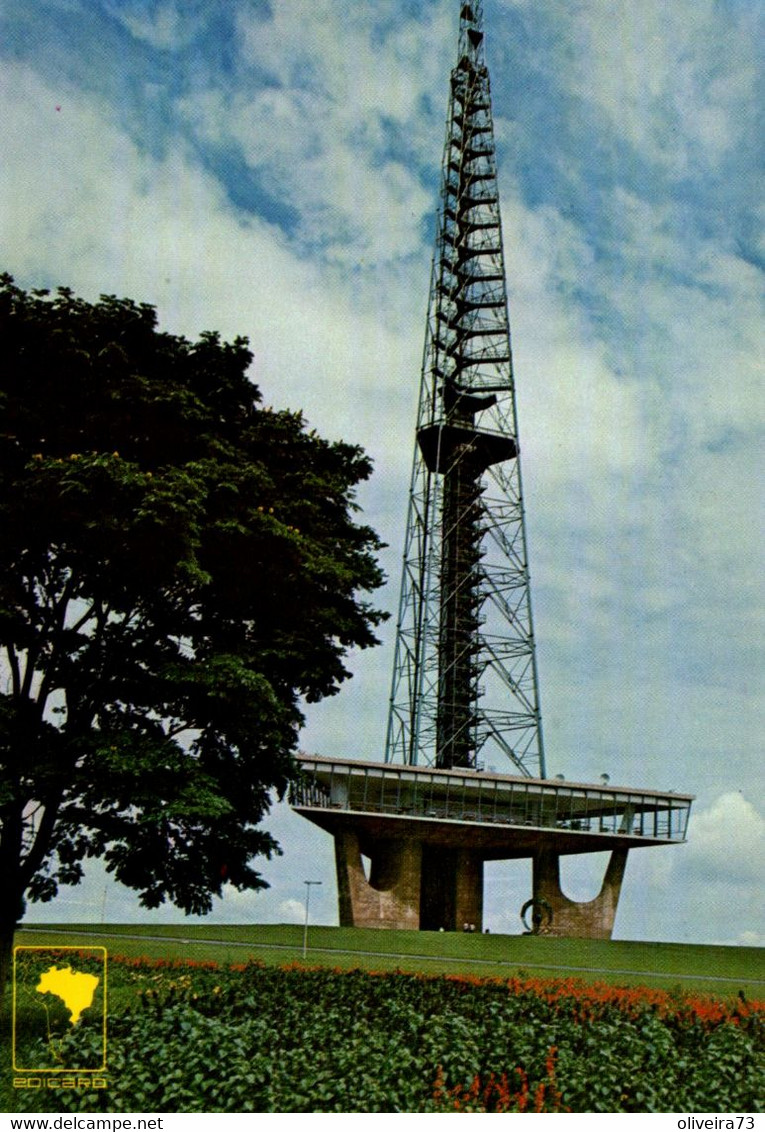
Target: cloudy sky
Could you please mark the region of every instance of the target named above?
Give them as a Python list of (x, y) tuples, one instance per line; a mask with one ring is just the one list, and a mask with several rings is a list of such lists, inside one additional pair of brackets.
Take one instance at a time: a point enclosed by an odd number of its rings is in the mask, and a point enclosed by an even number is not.
[[(615, 932), (621, 938), (764, 944), (759, 880), (763, 863), (761, 588), (762, 487), (756, 472), (761, 432), (762, 243), (760, 235), (763, 11), (757, 0), (646, 0), (638, 5), (599, 0), (485, 0), (487, 55), (492, 78), (548, 771), (585, 781), (607, 770), (613, 783), (695, 793), (688, 845), (632, 853)], [(268, 403), (302, 409), (320, 433), (363, 444), (375, 460), (376, 475), (360, 496), (366, 518), (387, 542), (385, 607), (396, 607), (448, 83), (455, 53), (459, 0), (3, 0), (0, 4), (0, 266), (24, 286), (68, 285), (88, 299), (110, 292), (155, 304), (163, 328), (193, 336), (206, 328), (251, 338), (253, 375)], [(285, 854), (263, 869), (273, 887), (263, 896), (232, 894), (216, 906), (217, 921), (303, 920), (304, 879), (324, 881), (311, 900), (318, 922), (337, 922), (331, 840), (282, 806), (270, 818)], [(381, 758), (393, 648), (390, 624), (380, 648), (354, 659), (355, 680), (309, 715), (302, 746), (313, 753)], [(31, 912), (30, 919), (139, 919), (134, 901), (94, 870), (88, 883)], [(520, 931), (518, 909), (530, 890), (530, 869), (523, 863), (489, 869), (486, 920), (493, 931)], [(568, 861), (563, 873), (572, 897), (593, 895), (601, 860)]]

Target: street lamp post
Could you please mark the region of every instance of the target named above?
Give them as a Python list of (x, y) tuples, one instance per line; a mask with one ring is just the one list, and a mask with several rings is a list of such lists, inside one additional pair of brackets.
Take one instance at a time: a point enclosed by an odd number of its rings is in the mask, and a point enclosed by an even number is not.
[(311, 886), (319, 886), (323, 883), (320, 881), (311, 881), (304, 881), (307, 890), (305, 906), (305, 917), (303, 941), (303, 958), (306, 959), (307, 949), (308, 927), (310, 896)]

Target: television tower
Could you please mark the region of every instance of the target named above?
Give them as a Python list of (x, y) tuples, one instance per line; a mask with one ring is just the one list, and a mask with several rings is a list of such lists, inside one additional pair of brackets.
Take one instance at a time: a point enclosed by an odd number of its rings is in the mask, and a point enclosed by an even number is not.
[[(610, 939), (629, 849), (683, 843), (693, 796), (611, 785), (607, 774), (597, 784), (546, 778), (530, 593), (521, 469), (489, 77), (485, 59), (481, 0), (461, 3), (457, 62), (451, 73), (438, 231), (433, 259), (406, 536), (385, 762), (301, 754), (301, 774), (290, 791), (293, 809), (334, 836), (340, 925), (428, 930), (482, 929), (484, 861), (527, 858), (532, 862), (531, 896), (520, 909), (524, 927), (532, 933)], [(560, 857), (607, 850), (610, 856), (599, 895), (587, 903), (568, 899), (560, 885)]]
[(438, 230), (432, 269), (386, 748), (386, 762), (477, 769), (487, 763), (544, 778), (545, 768), (531, 604), (517, 419), (489, 76), (485, 61), (481, 0), (461, 7), (458, 58), (451, 75)]

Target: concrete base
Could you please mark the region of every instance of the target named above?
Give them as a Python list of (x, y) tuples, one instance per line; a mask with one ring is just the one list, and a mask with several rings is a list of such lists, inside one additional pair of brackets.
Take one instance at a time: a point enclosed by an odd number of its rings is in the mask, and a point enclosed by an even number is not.
[[(451, 848), (434, 846), (414, 838), (363, 842), (351, 828), (335, 833), (340, 926), (414, 930), (482, 930), (483, 860), (478, 853), (461, 847)], [(612, 850), (600, 893), (590, 902), (575, 902), (563, 894), (560, 882), (560, 854), (548, 847), (538, 846), (533, 855), (533, 910), (534, 930), (549, 936), (611, 939), (628, 853), (626, 847)], [(365, 873), (362, 852), (370, 858), (369, 878)]]
[[(334, 834), (338, 885), (340, 926), (419, 930), (463, 930), (466, 925), (476, 931), (482, 931), (483, 861), (477, 854), (463, 848), (437, 849), (416, 839), (382, 840), (363, 846), (356, 832), (350, 829)], [(362, 852), (369, 857), (371, 864), (368, 879), (363, 868)]]
[(539, 933), (553, 936), (598, 939), (611, 939), (628, 853), (628, 848), (615, 848), (611, 854), (600, 892), (594, 900), (587, 902), (572, 901), (562, 893), (560, 882), (560, 855), (550, 848), (538, 847), (533, 859), (533, 897)]
[(340, 926), (352, 927), (398, 928), (415, 930), (419, 928), (421, 855), (421, 844), (410, 840), (378, 843), (371, 858), (370, 879), (365, 875), (358, 835), (352, 829), (338, 833), (335, 837), (335, 851), (337, 872)]

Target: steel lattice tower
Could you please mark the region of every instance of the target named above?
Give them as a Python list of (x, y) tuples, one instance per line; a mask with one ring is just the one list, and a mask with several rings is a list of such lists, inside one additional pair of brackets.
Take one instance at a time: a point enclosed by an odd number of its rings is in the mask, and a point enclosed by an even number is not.
[[(616, 786), (545, 777), (533, 630), (517, 422), (489, 79), (484, 58), (481, 2), (461, 4), (458, 62), (452, 71), (438, 231), (432, 269), (385, 761), (303, 754), (290, 797), (293, 809), (333, 836), (341, 926), (406, 930), (483, 930), (483, 867), (488, 860), (530, 859), (532, 892), (520, 910), (526, 931), (594, 939), (611, 939), (629, 850), (684, 842), (693, 796)], [(566, 897), (560, 882), (560, 857), (611, 851), (600, 891), (595, 899), (579, 902)]]
[(451, 74), (438, 229), (432, 269), (386, 748), (386, 762), (479, 769), (486, 762), (502, 764), (499, 754), (510, 760), (514, 772), (544, 778), (545, 770), (532, 615), (517, 420), (489, 77), (485, 61), (481, 0), (475, 0), (461, 9), (458, 60)]

